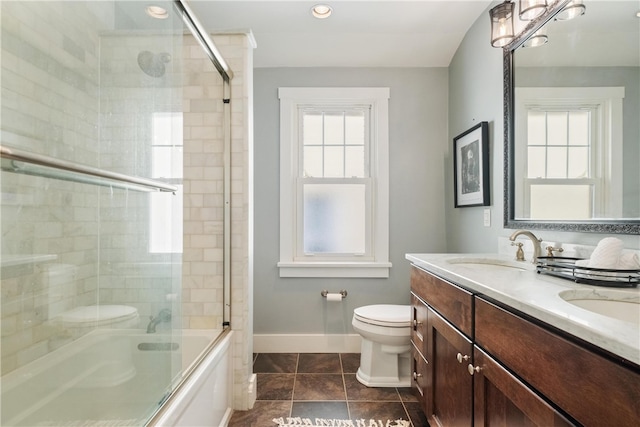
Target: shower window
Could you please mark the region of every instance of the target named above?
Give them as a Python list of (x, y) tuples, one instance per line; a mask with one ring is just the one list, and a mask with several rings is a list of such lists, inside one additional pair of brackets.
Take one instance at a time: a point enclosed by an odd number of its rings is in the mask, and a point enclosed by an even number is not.
[(157, 112), (152, 114), (152, 177), (162, 181), (176, 185), (178, 189), (172, 199), (157, 193), (152, 193), (150, 198), (149, 227), (149, 252), (154, 253), (182, 253), (183, 239), (183, 228), (174, 224), (182, 224), (183, 216), (183, 205), (182, 201), (183, 193), (183, 114), (172, 112)]
[(388, 149), (387, 118), (388, 88), (347, 88), (335, 89), (313, 88), (305, 89), (281, 88), (281, 170), (281, 259), (279, 264), (281, 277), (388, 277), (388, 177), (387, 154)]

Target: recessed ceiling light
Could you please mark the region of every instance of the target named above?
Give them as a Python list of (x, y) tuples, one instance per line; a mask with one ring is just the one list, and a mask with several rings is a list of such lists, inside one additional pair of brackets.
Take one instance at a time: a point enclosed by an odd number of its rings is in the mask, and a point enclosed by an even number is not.
[(164, 19), (168, 18), (168, 11), (160, 6), (151, 5), (146, 7), (146, 13), (153, 18), (158, 19)]
[(636, 17), (640, 18), (640, 12), (639, 10), (636, 14)]
[(312, 15), (316, 18), (320, 19), (324, 19), (329, 17), (332, 13), (332, 9), (329, 5), (323, 4), (318, 4), (314, 6), (313, 6), (311, 10)]

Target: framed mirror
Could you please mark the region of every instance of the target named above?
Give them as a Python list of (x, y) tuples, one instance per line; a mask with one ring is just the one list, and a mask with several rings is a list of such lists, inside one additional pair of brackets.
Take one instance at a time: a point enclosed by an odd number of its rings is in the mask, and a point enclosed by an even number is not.
[[(640, 10), (640, 3), (636, 0), (584, 0), (585, 13), (570, 20), (562, 20), (568, 0), (550, 1), (547, 12), (529, 23), (504, 50), (504, 136), (505, 140), (504, 177), (504, 224), (506, 228), (522, 228), (605, 233), (640, 234), (640, 18), (636, 15)], [(537, 42), (546, 38), (546, 43), (532, 47)]]

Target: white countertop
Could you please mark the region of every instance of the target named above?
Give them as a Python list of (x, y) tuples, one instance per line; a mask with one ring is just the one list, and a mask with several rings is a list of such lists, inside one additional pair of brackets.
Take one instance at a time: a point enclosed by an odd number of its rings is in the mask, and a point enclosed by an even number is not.
[[(536, 273), (534, 263), (513, 261), (513, 257), (496, 254), (406, 254), (406, 259), (416, 265), (475, 293), (481, 294), (533, 317), (636, 364), (640, 365), (640, 325), (597, 314), (578, 307), (566, 301), (559, 296), (560, 292), (565, 291), (583, 294), (588, 298), (640, 301), (640, 288), (612, 288), (577, 284), (569, 280)], [(480, 263), (487, 260), (495, 261), (506, 266), (520, 268), (506, 268), (502, 266), (470, 264), (474, 259)], [(468, 263), (455, 263), (463, 260)]]

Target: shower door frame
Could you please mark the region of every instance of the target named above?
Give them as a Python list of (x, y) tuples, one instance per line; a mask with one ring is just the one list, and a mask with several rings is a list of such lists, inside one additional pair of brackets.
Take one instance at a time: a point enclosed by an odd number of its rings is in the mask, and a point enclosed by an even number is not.
[(165, 414), (165, 409), (171, 405), (178, 393), (185, 385), (188, 379), (203, 361), (231, 331), (231, 202), (231, 80), (234, 74), (210, 37), (185, 0), (174, 0), (175, 7), (181, 14), (184, 22), (193, 36), (199, 43), (223, 79), (223, 135), (224, 157), (224, 228), (223, 233), (224, 237), (223, 252), (223, 330), (200, 354), (181, 375), (181, 381), (172, 389), (170, 393), (162, 402), (155, 413), (148, 419), (146, 425), (154, 425)]

